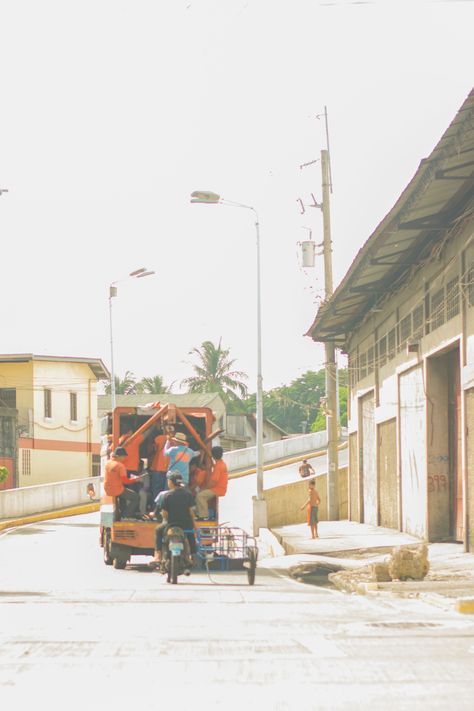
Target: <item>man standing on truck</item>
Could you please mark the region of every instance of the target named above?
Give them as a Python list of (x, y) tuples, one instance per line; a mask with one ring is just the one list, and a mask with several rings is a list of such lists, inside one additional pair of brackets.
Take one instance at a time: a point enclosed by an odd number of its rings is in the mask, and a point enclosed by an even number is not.
[(152, 446), (150, 471), (151, 483), (151, 497), (154, 502), (161, 491), (166, 491), (167, 487), (166, 473), (168, 470), (170, 461), (169, 457), (164, 454), (164, 448), (168, 440), (167, 435), (163, 433), (156, 436)]
[(124, 462), (123, 462), (129, 474), (133, 475), (138, 473), (140, 468), (140, 445), (150, 436), (151, 432), (150, 429), (143, 434), (140, 434), (130, 442), (128, 442), (133, 433), (132, 429), (128, 431), (120, 436), (118, 441), (118, 445), (126, 448), (126, 456)]
[(121, 515), (125, 517), (131, 517), (136, 516), (139, 503), (139, 497), (138, 493), (129, 487), (142, 479), (142, 477), (137, 476), (130, 479), (124, 464), (127, 457), (127, 452), (125, 448), (119, 446), (115, 450), (110, 460), (106, 463), (104, 475), (104, 490), (107, 495), (115, 497), (118, 499)]
[(168, 472), (176, 472), (180, 474), (186, 487), (189, 485), (189, 464), (194, 457), (200, 455), (200, 451), (194, 451), (189, 447), (186, 434), (182, 432), (176, 432), (172, 437), (168, 436), (168, 440), (163, 451), (165, 456), (169, 456), (170, 460)]

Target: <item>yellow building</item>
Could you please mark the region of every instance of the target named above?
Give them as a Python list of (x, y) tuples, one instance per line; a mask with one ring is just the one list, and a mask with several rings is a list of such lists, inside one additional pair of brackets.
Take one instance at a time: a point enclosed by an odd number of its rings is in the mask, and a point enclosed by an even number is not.
[(6, 466), (10, 473), (9, 478), (0, 488), (10, 488), (89, 477), (100, 472), (100, 437), (97, 413), (97, 381), (111, 377), (100, 359), (35, 355), (31, 354), (10, 355), (0, 355), (0, 465)]

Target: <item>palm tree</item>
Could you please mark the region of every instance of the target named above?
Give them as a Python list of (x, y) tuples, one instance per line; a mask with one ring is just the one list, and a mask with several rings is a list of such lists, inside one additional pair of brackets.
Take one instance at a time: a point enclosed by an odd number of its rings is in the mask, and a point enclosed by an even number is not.
[(232, 400), (238, 400), (240, 395), (243, 399), (247, 394), (247, 387), (243, 381), (247, 379), (247, 375), (241, 371), (231, 370), (235, 360), (229, 358), (229, 349), (222, 348), (220, 339), (217, 347), (210, 341), (204, 341), (199, 348), (193, 348), (190, 352), (198, 357), (198, 364), (192, 365), (195, 375), (184, 379), (181, 384), (187, 387), (189, 392), (199, 393), (214, 392), (219, 393), (225, 401)]
[[(115, 390), (116, 394), (123, 394), (128, 395), (137, 393), (137, 384), (135, 376), (132, 372), (127, 370), (122, 380), (119, 376), (115, 376)], [(105, 394), (111, 394), (111, 381), (105, 387)]]
[(155, 376), (141, 378), (141, 381), (137, 385), (137, 387), (140, 392), (152, 394), (165, 393), (170, 392), (172, 385), (168, 386), (164, 384), (164, 378), (160, 375), (153, 375)]

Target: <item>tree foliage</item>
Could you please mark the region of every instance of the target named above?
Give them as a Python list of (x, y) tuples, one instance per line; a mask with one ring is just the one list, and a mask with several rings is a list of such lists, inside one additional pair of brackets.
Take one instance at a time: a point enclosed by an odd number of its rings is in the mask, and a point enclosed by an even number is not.
[(197, 363), (192, 365), (194, 375), (184, 379), (181, 383), (190, 393), (219, 393), (225, 402), (236, 400), (247, 397), (247, 387), (244, 382), (248, 378), (244, 372), (232, 369), (236, 360), (229, 357), (230, 350), (222, 347), (220, 340), (217, 346), (210, 341), (204, 341), (199, 348), (193, 348), (191, 352), (197, 358)]
[[(326, 418), (322, 401), (325, 397), (326, 392), (325, 381), (325, 370), (321, 369), (317, 371), (308, 371), (288, 385), (278, 387), (263, 393), (263, 402), (264, 416), (289, 433), (316, 431), (326, 428)], [(347, 422), (347, 370), (339, 369), (340, 410), (341, 414), (341, 425), (345, 426)], [(227, 411), (235, 414), (255, 412), (256, 406), (255, 394), (250, 394), (245, 400), (231, 403)]]

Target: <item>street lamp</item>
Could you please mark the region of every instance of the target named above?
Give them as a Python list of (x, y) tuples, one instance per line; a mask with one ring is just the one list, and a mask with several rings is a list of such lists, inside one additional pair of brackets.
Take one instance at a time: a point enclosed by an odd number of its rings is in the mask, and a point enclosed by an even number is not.
[(155, 274), (155, 271), (150, 271), (145, 268), (140, 268), (129, 273), (127, 277), (112, 282), (109, 287), (109, 313), (110, 335), (111, 370), (111, 399), (112, 411), (115, 410), (116, 404), (116, 392), (114, 367), (113, 344), (113, 340), (112, 299), (117, 296), (118, 290), (116, 284), (131, 278), (141, 278)]
[(208, 191), (194, 191), (191, 195), (191, 202), (203, 204), (222, 204), (251, 210), (255, 216), (257, 260), (257, 380), (256, 403), (256, 462), (257, 484), (257, 497), (253, 497), (253, 521), (254, 535), (258, 535), (259, 529), (267, 526), (267, 514), (266, 503), (263, 493), (263, 390), (262, 367), (261, 338), (261, 303), (260, 248), (259, 222), (257, 213), (254, 207), (236, 202), (225, 200), (215, 193)]

